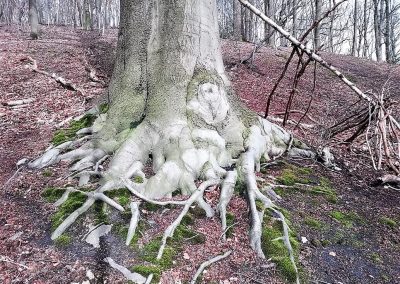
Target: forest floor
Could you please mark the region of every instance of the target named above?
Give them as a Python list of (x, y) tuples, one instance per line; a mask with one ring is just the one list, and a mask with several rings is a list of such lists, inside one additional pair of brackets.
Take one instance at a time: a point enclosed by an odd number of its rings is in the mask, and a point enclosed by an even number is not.
[[(51, 219), (56, 209), (42, 197), (42, 192), (48, 187), (63, 187), (69, 183), (67, 165), (61, 164), (40, 171), (23, 168), (16, 174), (16, 162), (21, 159), (38, 157), (50, 144), (55, 130), (67, 126), (66, 120), (78, 116), (106, 97), (106, 87), (111, 75), (116, 42), (117, 30), (106, 31), (105, 35), (62, 27), (43, 27), (40, 40), (30, 41), (28, 30), (0, 25), (0, 102), (32, 98), (36, 100), (25, 106), (13, 108), (0, 105), (0, 245), (0, 283), (106, 283), (125, 283), (124, 277), (104, 264), (103, 259), (108, 256), (127, 267), (138, 263), (136, 258), (147, 241), (160, 233), (179, 212), (175, 209), (165, 210), (148, 208), (140, 211), (147, 223), (142, 239), (136, 248), (127, 248), (117, 229), (113, 230), (102, 242), (101, 248), (97, 249), (81, 241), (87, 230), (90, 217), (84, 217), (67, 232), (75, 242), (53, 243), (50, 238)], [(314, 161), (283, 159), (281, 163), (268, 167), (260, 177), (268, 179), (274, 176), (282, 184), (290, 184), (294, 180), (316, 187), (322, 180), (329, 194), (316, 194), (303, 188), (279, 189), (279, 193), (283, 198), (278, 204), (288, 210), (292, 227), (299, 239), (306, 240), (300, 246), (299, 263), (304, 275), (304, 283), (400, 283), (400, 193), (373, 183), (383, 172), (374, 172), (362, 139), (350, 146), (322, 139), (324, 130), (351, 110), (348, 106), (358, 98), (335, 77), (321, 68), (316, 69), (316, 86), (309, 114), (318, 124), (314, 128), (293, 130), (293, 124), (288, 127), (297, 135), (314, 147), (330, 145), (341, 171), (333, 171)], [(206, 241), (197, 243), (184, 238), (172, 264), (162, 275), (162, 283), (183, 283), (189, 280), (201, 262), (232, 248), (233, 255), (211, 266), (203, 276), (203, 283), (286, 283), (285, 276), (281, 274), (270, 259), (262, 260), (255, 257), (249, 246), (246, 204), (241, 196), (235, 195), (228, 209), (234, 216), (234, 225), (226, 242), (221, 241), (221, 230), (218, 218), (196, 217), (188, 226), (199, 235), (203, 235)], [(262, 115), (265, 108), (267, 96), (275, 83), (290, 53), (289, 48), (263, 48), (256, 53), (252, 68), (239, 62), (252, 53), (252, 44), (227, 41), (223, 42), (224, 61), (235, 90), (247, 105)], [(392, 66), (354, 57), (321, 53), (325, 58), (341, 70), (362, 89), (377, 92), (385, 91), (399, 101), (400, 72)], [(62, 76), (77, 85), (83, 92), (75, 92), (64, 89), (51, 78), (33, 72), (25, 66), (28, 55), (36, 60), (39, 68)], [(293, 109), (305, 110), (312, 92), (313, 68), (309, 69), (300, 82)], [(272, 105), (272, 112), (276, 117), (283, 111), (295, 65), (290, 65), (288, 75), (277, 90), (277, 98)], [(106, 85), (90, 81), (85, 66), (91, 66)], [(206, 200), (215, 206), (219, 192), (211, 191), (206, 194)], [(300, 117), (294, 113), (290, 118), (295, 120)], [(303, 123), (315, 124), (306, 118)]]

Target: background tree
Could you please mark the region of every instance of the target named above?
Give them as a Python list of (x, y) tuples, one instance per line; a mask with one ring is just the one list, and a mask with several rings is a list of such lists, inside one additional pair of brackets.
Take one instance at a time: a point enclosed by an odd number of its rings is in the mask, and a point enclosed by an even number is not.
[(38, 15), (36, 3), (36, 0), (29, 0), (29, 19), (31, 30), (30, 35), (32, 39), (37, 39), (38, 37)]

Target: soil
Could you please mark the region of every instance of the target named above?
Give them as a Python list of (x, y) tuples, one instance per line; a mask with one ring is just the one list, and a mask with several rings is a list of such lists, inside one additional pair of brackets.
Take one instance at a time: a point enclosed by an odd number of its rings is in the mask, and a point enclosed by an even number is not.
[[(117, 30), (108, 30), (101, 37), (96, 30), (91, 32), (62, 27), (42, 27), (42, 33), (39, 40), (30, 40), (26, 27), (0, 26), (0, 102), (31, 98), (36, 100), (24, 107), (12, 108), (0, 105), (0, 182), (3, 186), (0, 191), (0, 283), (113, 283), (127, 283), (122, 275), (105, 264), (103, 259), (109, 255), (118, 263), (127, 267), (137, 264), (142, 245), (161, 233), (179, 213), (177, 209), (151, 211), (143, 209), (141, 213), (148, 226), (136, 250), (126, 247), (123, 239), (114, 231), (101, 240), (101, 249), (94, 248), (82, 241), (91, 221), (90, 214), (80, 219), (68, 232), (74, 242), (65, 246), (56, 245), (51, 239), (51, 218), (56, 209), (41, 196), (44, 189), (53, 186), (62, 187), (68, 185), (68, 165), (60, 164), (40, 171), (22, 168), (17, 172), (16, 162), (23, 158), (33, 159), (41, 154), (51, 143), (52, 135), (57, 128), (67, 126), (66, 120), (80, 115), (107, 96), (107, 85), (112, 72)], [(338, 140), (326, 141), (322, 135), (328, 126), (359, 106), (348, 108), (349, 103), (357, 101), (357, 97), (330, 73), (318, 67), (316, 71), (316, 86), (309, 114), (319, 123), (315, 128), (293, 130), (293, 124), (288, 128), (314, 148), (330, 145), (340, 171), (333, 171), (314, 161), (285, 159), (285, 163), (270, 166), (265, 173), (259, 176), (268, 179), (282, 175), (284, 167), (305, 167), (310, 169), (310, 181), (327, 178), (337, 198), (334, 203), (325, 196), (311, 194), (306, 190), (285, 190), (278, 204), (289, 211), (292, 226), (299, 239), (308, 240), (300, 246), (299, 265), (305, 273), (304, 283), (400, 283), (400, 193), (374, 183), (383, 172), (375, 172), (360, 138), (351, 146), (340, 144)], [(221, 239), (221, 227), (218, 218), (196, 217), (191, 229), (206, 237), (206, 241), (198, 245), (184, 240), (172, 268), (162, 274), (162, 283), (182, 283), (191, 279), (200, 263), (229, 249), (233, 251), (231, 256), (209, 267), (202, 277), (204, 283), (286, 283), (271, 260), (258, 259), (248, 245), (248, 212), (243, 198), (235, 195), (228, 209), (236, 216), (232, 234), (225, 243)], [(223, 40), (224, 61), (234, 87), (244, 103), (258, 113), (263, 114), (267, 97), (278, 77), (290, 52), (289, 48), (261, 48), (255, 55), (253, 66), (239, 63), (253, 51), (252, 44)], [(362, 89), (377, 92), (385, 91), (395, 99), (400, 100), (400, 73), (395, 66), (347, 56), (321, 53), (326, 59), (341, 70)], [(39, 68), (61, 76), (77, 85), (83, 92), (68, 91), (50, 78), (33, 72), (25, 67), (27, 55), (36, 60)], [(314, 70), (310, 67), (300, 82), (293, 109), (305, 109), (312, 92)], [(271, 112), (275, 116), (284, 111), (295, 67), (292, 63), (286, 77), (278, 88)], [(86, 66), (91, 66), (106, 85), (90, 81)], [(214, 206), (217, 202), (219, 193), (215, 190), (207, 192), (205, 199)], [(345, 221), (333, 218), (337, 212), (349, 217)], [(90, 271), (96, 278), (89, 281)], [(300, 119), (296, 113), (290, 119)], [(306, 118), (303, 123), (314, 123)]]

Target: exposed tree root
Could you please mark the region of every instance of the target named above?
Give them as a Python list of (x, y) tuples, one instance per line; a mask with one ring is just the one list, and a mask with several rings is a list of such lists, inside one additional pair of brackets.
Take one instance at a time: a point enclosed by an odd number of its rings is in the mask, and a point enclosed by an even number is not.
[[(226, 132), (222, 135), (216, 130), (189, 127), (186, 122), (176, 121), (163, 128), (149, 121), (143, 121), (135, 130), (130, 133), (112, 157), (106, 171), (99, 167), (111, 154), (95, 146), (90, 135), (49, 148), (42, 156), (28, 165), (35, 168), (42, 168), (62, 160), (75, 162), (71, 167), (72, 177), (79, 178), (79, 185), (84, 185), (90, 182), (90, 178), (95, 176), (100, 177), (98, 188), (90, 192), (84, 191), (74, 188), (68, 188), (55, 205), (59, 206), (68, 199), (68, 195), (73, 192), (79, 192), (87, 197), (86, 201), (63, 221), (55, 230), (51, 236), (54, 241), (98, 200), (103, 201), (120, 212), (126, 209), (104, 193), (120, 188), (127, 188), (133, 196), (147, 202), (161, 206), (172, 205), (183, 206), (182, 211), (164, 232), (157, 256), (157, 261), (162, 258), (168, 239), (173, 237), (175, 231), (194, 202), (204, 210), (208, 218), (214, 216), (214, 208), (203, 199), (204, 191), (209, 187), (221, 185), (221, 193), (217, 209), (221, 219), (222, 238), (227, 230), (226, 217), (227, 207), (233, 195), (235, 184), (240, 182), (245, 184), (251, 220), (250, 244), (259, 257), (265, 258), (261, 243), (264, 211), (268, 210), (282, 225), (282, 240), (287, 249), (291, 261), (297, 274), (297, 269), (289, 237), (289, 228), (283, 215), (272, 201), (280, 198), (271, 190), (265, 195), (258, 189), (256, 172), (260, 170), (260, 161), (263, 156), (268, 162), (285, 153), (290, 156), (315, 157), (315, 153), (283, 129), (259, 117), (256, 123), (243, 132), (242, 149), (234, 159), (228, 149), (226, 137), (232, 137), (232, 133)], [(126, 244), (129, 245), (135, 233), (139, 220), (139, 203), (135, 201), (130, 204), (132, 214)], [(148, 178), (144, 175), (144, 166), (149, 159), (151, 153), (154, 175)], [(191, 197), (185, 200), (172, 200), (171, 195), (176, 189)], [(201, 115), (211, 120), (219, 116), (208, 116), (206, 108)], [(264, 206), (260, 212), (255, 203), (260, 201)], [(81, 131), (82, 135), (93, 131)], [(234, 132), (241, 128), (233, 127)], [(151, 281), (152, 275), (146, 280)], [(96, 135), (97, 130), (91, 135)]]
[(216, 262), (217, 262), (229, 256), (232, 252), (233, 251), (228, 251), (223, 254), (212, 258), (202, 263), (196, 272), (191, 281), (190, 284), (195, 284), (198, 278), (205, 268)]
[(116, 263), (112, 258), (108, 257), (103, 260), (108, 263), (113, 268), (117, 270), (123, 274), (125, 278), (138, 284), (142, 284), (146, 282), (146, 278), (143, 276), (137, 273), (133, 273), (128, 270), (127, 268)]

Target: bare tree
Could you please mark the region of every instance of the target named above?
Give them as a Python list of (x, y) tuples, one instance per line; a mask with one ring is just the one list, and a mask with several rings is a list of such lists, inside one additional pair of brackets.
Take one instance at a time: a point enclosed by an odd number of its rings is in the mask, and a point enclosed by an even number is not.
[[(318, 23), (319, 24), (315, 27), (314, 34), (314, 49), (318, 49), (319, 48), (321, 44), (320, 31), (320, 24)], [(315, 10), (314, 21), (316, 21), (321, 18), (322, 0), (315, 0)]]
[(380, 1), (384, 1), (382, 0), (373, 0), (374, 8), (374, 26), (375, 44), (375, 48), (376, 60), (379, 62), (383, 61), (382, 60), (382, 52), (381, 33), (381, 17), (379, 7)]
[(38, 15), (36, 3), (36, 0), (29, 0), (29, 21), (31, 30), (30, 35), (32, 39), (38, 39)]

